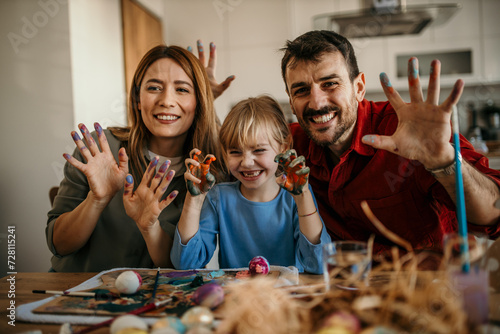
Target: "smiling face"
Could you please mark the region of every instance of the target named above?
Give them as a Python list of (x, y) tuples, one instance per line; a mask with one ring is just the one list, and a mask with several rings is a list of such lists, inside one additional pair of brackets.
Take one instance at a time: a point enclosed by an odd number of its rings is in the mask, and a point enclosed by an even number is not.
[(288, 66), (286, 72), (286, 82), (291, 105), (300, 125), (313, 141), (322, 146), (342, 146), (350, 140), (357, 118), (357, 106), (364, 96), (364, 74), (360, 73), (352, 82), (350, 81), (346, 63), (340, 51), (323, 53), (317, 62), (309, 61), (298, 61), (292, 66)]
[(138, 106), (144, 123), (152, 135), (149, 145), (149, 149), (155, 153), (170, 156), (177, 156), (182, 155), (182, 149), (189, 130), (194, 120), (197, 103), (195, 89), (192, 81), (182, 68), (173, 59), (167, 58), (163, 58), (154, 62), (147, 70), (142, 81), (139, 94), (140, 96)]
[(279, 191), (279, 187), (276, 182), (275, 174), (279, 165), (274, 160), (275, 156), (280, 153), (282, 148), (275, 140), (269, 138), (263, 131), (259, 131), (255, 139), (242, 147), (227, 148), (226, 152), (227, 156), (226, 160), (228, 168), (233, 176), (241, 182), (241, 193), (248, 199), (256, 201), (269, 201), (273, 199)]

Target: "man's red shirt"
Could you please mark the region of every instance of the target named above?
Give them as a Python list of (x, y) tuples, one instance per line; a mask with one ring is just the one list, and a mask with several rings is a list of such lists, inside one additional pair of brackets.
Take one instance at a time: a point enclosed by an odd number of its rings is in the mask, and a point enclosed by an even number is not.
[[(365, 199), (378, 219), (390, 230), (411, 243), (415, 249), (441, 249), (443, 234), (457, 230), (457, 222), (454, 203), (444, 188), (419, 162), (406, 159), (385, 150), (378, 150), (361, 142), (361, 138), (368, 134), (392, 135), (397, 127), (398, 121), (396, 113), (388, 102), (372, 102), (365, 99), (359, 104), (357, 123), (355, 127), (351, 145), (342, 155), (339, 162), (333, 169), (329, 168), (324, 150), (329, 149), (317, 145), (311, 140), (297, 123), (291, 124), (295, 148), (298, 154), (304, 156), (310, 171), (309, 181), (315, 194), (319, 210), (327, 229), (333, 240), (368, 240), (371, 234), (376, 234), (374, 252), (378, 253), (394, 245), (379, 232), (362, 211), (360, 204)], [(480, 171), (489, 176), (500, 186), (500, 172), (488, 168), (488, 159), (476, 152), (468, 141), (461, 137), (461, 151), (463, 158), (473, 165)], [(484, 227), (468, 223), (469, 230), (487, 234), (492, 238), (497, 238), (500, 234), (500, 221), (493, 226)]]

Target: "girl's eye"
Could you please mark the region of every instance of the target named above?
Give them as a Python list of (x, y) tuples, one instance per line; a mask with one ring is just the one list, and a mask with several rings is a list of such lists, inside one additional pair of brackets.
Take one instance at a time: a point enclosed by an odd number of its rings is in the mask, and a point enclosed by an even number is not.
[(184, 88), (177, 88), (177, 91), (184, 93), (189, 93), (189, 90)]
[(147, 91), (160, 91), (161, 89), (161, 87), (157, 86), (148, 86), (147, 89)]
[(230, 155), (234, 155), (242, 153), (241, 152), (237, 150), (230, 150), (229, 153)]
[(266, 149), (262, 148), (261, 149), (257, 149), (253, 151), (256, 153), (262, 153), (266, 151)]

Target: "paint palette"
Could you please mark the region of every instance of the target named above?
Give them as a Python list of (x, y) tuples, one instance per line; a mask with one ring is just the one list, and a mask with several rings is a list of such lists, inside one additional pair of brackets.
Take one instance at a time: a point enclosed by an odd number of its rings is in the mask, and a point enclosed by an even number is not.
[[(159, 317), (169, 315), (181, 316), (185, 311), (195, 305), (191, 298), (196, 289), (203, 284), (215, 282), (223, 287), (233, 282), (251, 278), (240, 270), (227, 269), (218, 271), (206, 270), (191, 270), (187, 271), (169, 270), (161, 270), (158, 280), (158, 287), (156, 293), (156, 300), (163, 300), (171, 297), (173, 301), (166, 306), (144, 314), (144, 316)], [(142, 284), (140, 289), (137, 293), (130, 295), (122, 295), (118, 298), (107, 300), (99, 300), (92, 297), (76, 297), (60, 296), (33, 310), (34, 313), (57, 314), (94, 315), (114, 316), (126, 313), (138, 308), (149, 302), (152, 296), (157, 270), (135, 270), (142, 276)], [(87, 291), (120, 295), (114, 286), (116, 279), (123, 269), (106, 273), (101, 276), (102, 285)], [(270, 271), (268, 276), (278, 279), (280, 271)]]

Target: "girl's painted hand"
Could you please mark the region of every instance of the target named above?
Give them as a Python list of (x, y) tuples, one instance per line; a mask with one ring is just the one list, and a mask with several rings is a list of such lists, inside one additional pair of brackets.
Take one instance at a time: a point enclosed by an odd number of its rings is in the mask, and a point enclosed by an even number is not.
[(305, 164), (305, 158), (302, 156), (297, 157), (297, 153), (294, 149), (278, 154), (275, 158), (275, 160), (283, 171), (282, 175), (277, 177), (276, 181), (280, 186), (294, 195), (301, 195), (306, 187), (307, 190), (308, 179), (310, 170)]
[(156, 174), (156, 166), (158, 163), (158, 157), (155, 157), (150, 163), (143, 177), (141, 182), (134, 192), (134, 181), (132, 175), (127, 175), (125, 182), (125, 188), (123, 197), (124, 205), (127, 215), (131, 217), (137, 224), (141, 231), (146, 231), (156, 223), (161, 212), (174, 200), (178, 193), (177, 190), (172, 191), (163, 201), (162, 198), (175, 174), (175, 171), (168, 171), (170, 164), (169, 160), (162, 164)]
[(104, 205), (107, 205), (111, 199), (123, 186), (124, 179), (128, 173), (128, 157), (124, 148), (121, 148), (119, 152), (119, 162), (117, 163), (111, 151), (106, 137), (101, 126), (96, 122), (94, 124), (101, 150), (99, 148), (97, 144), (87, 128), (84, 124), (79, 124), (78, 126), (83, 136), (82, 140), (74, 130), (71, 134), (75, 143), (86, 162), (85, 164), (66, 153), (63, 156), (68, 162), (83, 173), (84, 173), (88, 180), (89, 186), (96, 200), (100, 202)]
[(210, 172), (210, 163), (217, 159), (211, 154), (207, 154), (202, 162), (199, 161), (200, 150), (195, 148), (190, 153), (190, 159), (186, 159), (186, 164), (187, 170), (185, 174), (186, 185), (188, 190), (192, 196), (197, 196), (203, 193), (207, 192), (212, 188), (215, 183), (215, 178)]

